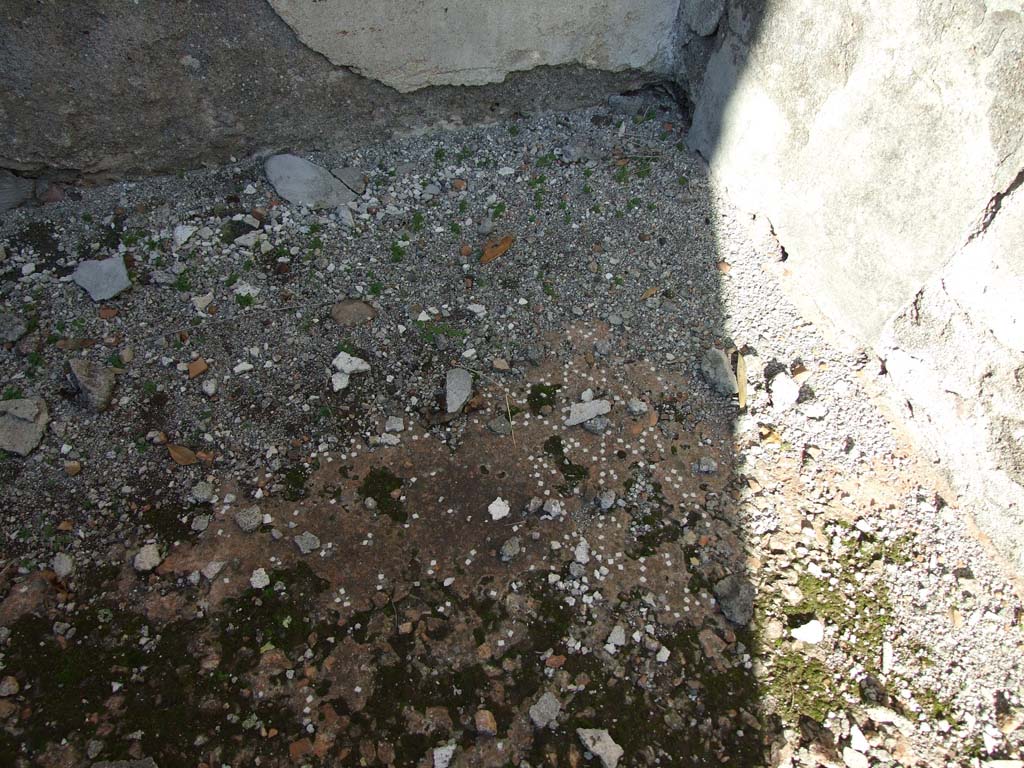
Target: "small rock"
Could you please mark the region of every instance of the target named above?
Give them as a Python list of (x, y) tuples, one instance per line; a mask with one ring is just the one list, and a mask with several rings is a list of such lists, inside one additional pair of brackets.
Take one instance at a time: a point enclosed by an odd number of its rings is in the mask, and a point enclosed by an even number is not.
[(176, 248), (182, 246), (190, 240), (191, 238), (199, 229), (195, 226), (179, 224), (174, 227), (173, 234), (173, 241)]
[(354, 373), (369, 372), (371, 369), (370, 365), (364, 360), (342, 351), (336, 356), (332, 362), (333, 367), (343, 373), (350, 375)]
[(510, 512), (510, 504), (498, 496), (488, 507), (488, 511), (493, 521), (496, 521), (504, 518), (508, 516)]
[(454, 755), (456, 749), (456, 745), (449, 744), (444, 746), (433, 749), (433, 768), (448, 768)]
[(583, 564), (587, 564), (590, 560), (590, 547), (589, 542), (585, 539), (581, 539), (576, 545), (573, 552), (574, 560), (576, 563)]
[(730, 359), (722, 350), (715, 348), (710, 348), (705, 353), (701, 361), (700, 368), (702, 374), (710, 385), (720, 394), (728, 397), (738, 393), (738, 383), (732, 368)]
[(68, 363), (74, 381), (78, 388), (80, 397), (84, 400), (87, 406), (96, 412), (103, 412), (108, 408), (111, 402), (116, 382), (116, 378), (113, 369), (83, 358), (75, 358)]
[(790, 633), (793, 639), (809, 644), (816, 644), (821, 642), (824, 637), (824, 628), (822, 623), (818, 620), (814, 619), (801, 626), (791, 629)]
[(697, 462), (692, 465), (692, 471), (696, 474), (715, 474), (718, 470), (718, 466), (716, 461), (710, 457), (705, 456), (700, 458)]
[(620, 625), (615, 625), (609, 634), (606, 642), (611, 646), (620, 647), (624, 646), (626, 642), (625, 629)]
[(494, 358), (492, 361), (492, 366), (495, 370), (505, 372), (510, 370), (510, 364), (506, 359), (502, 358)]
[(507, 416), (502, 415), (496, 417), (488, 422), (487, 426), (489, 430), (498, 435), (507, 436), (512, 433), (512, 426), (507, 417)]
[(208, 527), (211, 519), (211, 515), (197, 515), (193, 517), (190, 527), (195, 532), (200, 533), (204, 532)]
[(81, 473), (82, 469), (82, 465), (80, 461), (74, 460), (64, 461), (64, 468), (65, 474), (69, 477), (74, 477)]
[(599, 506), (602, 511), (608, 511), (616, 503), (616, 495), (614, 491), (610, 490), (605, 490), (599, 494), (598, 499)]
[(842, 755), (844, 764), (847, 768), (869, 768), (869, 760), (865, 755), (849, 747), (844, 747)]
[(154, 570), (162, 561), (162, 557), (158, 545), (150, 543), (143, 546), (136, 554), (133, 560), (133, 566), (137, 571), (145, 573)]
[(356, 195), (344, 184), (324, 168), (294, 155), (284, 154), (269, 157), (264, 165), (267, 178), (278, 193), (289, 202), (295, 205), (302, 205), (312, 209), (336, 208), (356, 199)]
[(747, 579), (737, 574), (732, 574), (722, 579), (715, 584), (713, 591), (727, 619), (739, 626), (746, 626), (753, 617), (754, 601), (755, 594), (754, 589)]
[(588, 729), (578, 728), (576, 732), (579, 739), (585, 749), (599, 758), (602, 768), (617, 768), (618, 763), (625, 752), (610, 736), (606, 729)]
[(505, 541), (501, 547), (499, 555), (502, 562), (509, 562), (517, 556), (521, 551), (521, 541), (519, 537), (515, 536)]
[(581, 424), (602, 415), (609, 413), (611, 409), (611, 403), (603, 399), (600, 399), (587, 402), (572, 404), (570, 414), (564, 421), (566, 426), (573, 426)]
[(208, 378), (203, 380), (201, 387), (202, 391), (207, 397), (211, 397), (215, 396), (218, 390), (218, 381), (214, 378)]
[(788, 374), (780, 372), (773, 377), (768, 386), (773, 408), (776, 412), (784, 412), (796, 405), (800, 391), (800, 385), (791, 378)]
[(320, 540), (316, 535), (308, 531), (306, 531), (292, 539), (302, 554), (305, 555), (317, 550), (320, 546)]
[(536, 727), (541, 728), (546, 727), (555, 722), (561, 710), (561, 704), (557, 698), (550, 692), (545, 692), (536, 703), (529, 708), (529, 713), (531, 720)]
[(20, 398), (10, 400), (0, 401), (0, 449), (25, 457), (40, 444), (50, 420), (47, 406), (43, 398)]
[(378, 316), (377, 309), (365, 302), (351, 299), (347, 299), (334, 304), (331, 309), (331, 316), (333, 320), (343, 327), (355, 327), (370, 322)]
[(386, 418), (385, 427), (385, 432), (392, 433), (399, 433), (405, 431), (405, 426), (403, 418), (398, 416), (390, 416)]
[(4, 698), (16, 695), (20, 690), (20, 685), (15, 677), (11, 675), (0, 678), (0, 697)]
[(262, 522), (262, 515), (258, 506), (251, 506), (245, 509), (237, 510), (234, 514), (234, 519), (238, 527), (245, 532), (254, 532), (259, 528)]
[(553, 518), (561, 518), (565, 513), (565, 508), (563, 502), (558, 499), (548, 499), (544, 501), (542, 509), (545, 515), (547, 515)]
[(638, 399), (630, 399), (627, 404), (627, 409), (631, 416), (639, 416), (647, 413), (650, 407), (644, 402)]
[(271, 581), (264, 568), (258, 568), (253, 571), (250, 577), (250, 584), (253, 589), (262, 589), (270, 585)]
[(0, 311), (0, 343), (16, 343), (27, 331), (27, 325), (17, 316), (12, 313)]
[(475, 727), (478, 734), (486, 736), (495, 736), (497, 733), (497, 725), (494, 715), (489, 710), (481, 709), (476, 712), (474, 718)]
[(585, 431), (595, 435), (600, 435), (607, 431), (611, 423), (604, 415), (585, 421), (582, 425)]
[(123, 257), (119, 255), (103, 260), (87, 260), (80, 263), (71, 277), (76, 284), (87, 291), (93, 301), (104, 301), (116, 296), (131, 286), (129, 278)]
[(73, 558), (69, 555), (65, 553), (56, 553), (52, 560), (52, 569), (59, 579), (64, 580), (75, 572), (75, 564)]
[(193, 486), (190, 492), (190, 498), (194, 503), (201, 504), (207, 503), (211, 501), (214, 495), (214, 489), (211, 483), (204, 481), (200, 481)]
[(469, 399), (472, 393), (473, 380), (471, 372), (462, 368), (453, 368), (446, 373), (446, 409), (449, 414), (458, 413)]

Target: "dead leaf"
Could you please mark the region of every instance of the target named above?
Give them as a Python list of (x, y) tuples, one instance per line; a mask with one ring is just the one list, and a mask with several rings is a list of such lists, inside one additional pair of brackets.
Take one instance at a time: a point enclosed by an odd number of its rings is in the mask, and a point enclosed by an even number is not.
[(206, 359), (200, 357), (192, 361), (188, 365), (188, 373), (189, 379), (193, 379), (205, 373), (208, 369), (208, 365), (205, 360)]
[(452, 187), (457, 191), (461, 191), (466, 189), (467, 183), (464, 179), (457, 178), (452, 181)]
[(466, 257), (470, 255), (472, 251), (471, 246), (467, 244), (463, 244), (460, 249), (461, 256)]
[(779, 433), (774, 429), (766, 425), (760, 425), (759, 431), (762, 442), (777, 444), (782, 444), (782, 439)]
[(190, 449), (180, 445), (168, 444), (168, 451), (173, 461), (179, 465), (185, 466), (194, 464), (197, 460), (196, 454)]
[(724, 274), (729, 273), (731, 269), (731, 265), (727, 262), (723, 260), (718, 262), (717, 265), (718, 271)]
[(507, 235), (499, 240), (490, 240), (485, 244), (483, 255), (480, 260), (480, 264), (487, 264), (501, 256), (510, 248), (514, 241), (515, 237), (511, 235)]
[(643, 292), (641, 297), (641, 301), (644, 301), (650, 298), (660, 291), (662, 289), (659, 287), (652, 287)]
[(745, 409), (747, 397), (747, 373), (745, 361), (743, 354), (738, 351), (736, 365), (736, 374), (738, 389), (738, 403), (741, 410)]
[(118, 315), (118, 309), (114, 307), (106, 306), (102, 306), (99, 310), (99, 317), (104, 320), (108, 320), (113, 318)]

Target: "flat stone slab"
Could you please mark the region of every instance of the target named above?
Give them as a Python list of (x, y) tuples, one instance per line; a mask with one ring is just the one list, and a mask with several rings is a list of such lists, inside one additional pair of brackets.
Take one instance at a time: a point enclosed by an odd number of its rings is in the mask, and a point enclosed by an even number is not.
[(0, 343), (16, 343), (27, 331), (27, 327), (20, 317), (12, 313), (0, 311)]
[(617, 768), (618, 763), (625, 752), (610, 736), (606, 729), (589, 729), (577, 728), (577, 735), (585, 749), (598, 757), (603, 768)]
[(93, 301), (101, 301), (113, 298), (131, 286), (131, 282), (122, 256), (115, 256), (104, 260), (87, 260), (80, 263), (73, 274), (72, 278), (76, 284), (87, 291)]
[(611, 409), (611, 404), (608, 400), (598, 399), (580, 403), (575, 403), (571, 406), (570, 415), (566, 418), (564, 422), (566, 426), (573, 426), (581, 424), (597, 417), (609, 413)]
[(269, 157), (265, 164), (265, 172), (268, 180), (279, 194), (292, 204), (305, 206), (312, 209), (336, 208), (356, 199), (356, 195), (326, 169), (297, 156), (286, 154)]
[(4, 401), (0, 401), (0, 449), (25, 457), (40, 444), (49, 421), (48, 407), (42, 398), (23, 398)]
[(352, 327), (370, 322), (377, 317), (378, 312), (374, 307), (363, 301), (352, 299), (345, 299), (333, 305), (331, 311), (331, 316), (333, 320), (343, 327)]
[(448, 371), (446, 378), (446, 408), (448, 414), (458, 413), (471, 396), (473, 380), (471, 372), (461, 368), (455, 368)]

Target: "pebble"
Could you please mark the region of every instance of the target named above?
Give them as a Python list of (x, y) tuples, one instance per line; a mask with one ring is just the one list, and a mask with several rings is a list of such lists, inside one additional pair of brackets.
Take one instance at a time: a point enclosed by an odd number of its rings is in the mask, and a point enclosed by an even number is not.
[(0, 311), (0, 343), (16, 343), (27, 331), (27, 326), (20, 318), (12, 313), (4, 311)]
[(617, 768), (619, 761), (624, 754), (624, 750), (612, 739), (606, 729), (588, 729), (578, 728), (576, 732), (581, 743), (587, 751), (598, 757), (603, 768)]
[(316, 550), (320, 547), (320, 540), (316, 535), (308, 531), (306, 531), (294, 537), (293, 540), (301, 553), (306, 555)]
[(234, 513), (234, 523), (249, 534), (258, 528), (263, 523), (263, 516), (260, 512), (258, 507), (246, 507), (245, 509), (241, 509)]
[(738, 393), (738, 383), (728, 357), (722, 350), (713, 347), (706, 350), (702, 358), (700, 368), (702, 374), (715, 391), (724, 396), (731, 396)]
[(334, 304), (331, 309), (331, 318), (341, 326), (347, 328), (354, 327), (371, 322), (377, 317), (377, 310), (371, 305), (363, 301), (350, 299), (346, 299)]
[(512, 432), (512, 425), (504, 414), (490, 420), (487, 424), (488, 429), (494, 433), (503, 436), (509, 436)]
[(6, 698), (18, 694), (20, 690), (20, 685), (15, 677), (11, 675), (7, 675), (0, 679), (0, 698)]
[(539, 728), (543, 728), (547, 727), (555, 722), (561, 710), (561, 704), (557, 698), (550, 692), (545, 692), (529, 709), (529, 715), (534, 725)]
[(90, 409), (96, 412), (103, 412), (107, 410), (111, 403), (116, 382), (116, 377), (113, 369), (83, 358), (74, 358), (69, 363), (69, 368), (74, 382), (78, 388), (80, 397)]
[(154, 570), (163, 560), (160, 550), (157, 544), (152, 543), (142, 546), (133, 558), (133, 567), (138, 571), (144, 573)]
[(746, 626), (753, 618), (755, 591), (748, 579), (738, 574), (732, 574), (720, 580), (715, 585), (713, 591), (725, 615), (730, 621), (739, 626)]
[(324, 168), (297, 156), (288, 154), (274, 155), (267, 159), (264, 168), (267, 178), (279, 195), (292, 204), (314, 209), (336, 208), (356, 199), (355, 193)]
[(488, 507), (488, 511), (493, 521), (496, 521), (504, 518), (508, 516), (510, 512), (510, 504), (498, 496)]
[(784, 412), (796, 405), (800, 392), (800, 385), (796, 382), (786, 373), (778, 373), (770, 380), (769, 387), (773, 409), (777, 412)]
[(403, 418), (398, 416), (390, 416), (386, 418), (385, 427), (385, 432), (394, 433), (400, 433), (405, 430), (405, 426)]
[(609, 413), (611, 409), (611, 403), (603, 399), (596, 399), (588, 402), (576, 403), (572, 404), (569, 415), (564, 422), (566, 426), (573, 426), (578, 425), (602, 415)]
[(200, 481), (193, 486), (190, 492), (190, 497), (192, 501), (198, 504), (204, 504), (209, 502), (213, 499), (214, 493), (214, 489), (211, 483), (204, 481)]
[(627, 404), (627, 409), (631, 416), (639, 416), (647, 413), (649, 409), (648, 405), (640, 399), (630, 399)]
[(52, 562), (52, 568), (57, 577), (63, 581), (75, 572), (75, 564), (73, 558), (65, 553), (61, 552), (54, 555)]
[(253, 589), (262, 589), (270, 585), (271, 581), (269, 576), (264, 568), (258, 568), (253, 571), (250, 577), (250, 584)]
[(438, 747), (433, 749), (433, 768), (448, 768), (455, 753), (456, 745), (451, 744)]
[(805, 624), (790, 630), (791, 637), (796, 640), (809, 644), (816, 644), (821, 642), (824, 637), (824, 626), (819, 620), (815, 619)]
[(515, 535), (504, 542), (500, 549), (500, 560), (503, 562), (509, 562), (521, 553), (521, 539)]
[(476, 732), (481, 735), (488, 736), (495, 736), (497, 733), (497, 725), (493, 713), (486, 709), (481, 709), (476, 712), (474, 716), (474, 721)]
[(581, 539), (574, 548), (573, 552), (574, 562), (581, 564), (587, 564), (590, 560), (590, 547), (589, 542), (585, 539)]

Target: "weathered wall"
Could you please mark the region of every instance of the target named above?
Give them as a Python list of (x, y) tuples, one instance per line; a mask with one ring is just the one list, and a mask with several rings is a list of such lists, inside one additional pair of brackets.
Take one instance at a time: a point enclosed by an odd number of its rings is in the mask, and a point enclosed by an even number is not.
[(1024, 265), (1021, 191), (1012, 194), (1024, 170), (1024, 9), (1020, 0), (908, 0), (898, 3), (875, 0), (843, 0), (824, 11), (819, 0), (733, 0), (697, 94), (691, 145), (709, 159), (713, 174), (742, 206), (768, 216), (802, 290), (835, 325), (884, 357), (891, 379), (907, 402), (910, 421), (936, 448), (960, 489), (975, 502), (981, 525), (1024, 567), (1024, 393)]
[(575, 64), (608, 71), (637, 70), (669, 74), (672, 62), (672, 34), (680, 0), (558, 0), (526, 0), (481, 2), (477, 0), (376, 0), (268, 0), (307, 46), (325, 55), (335, 65), (344, 66), (405, 93), (431, 85), (475, 85), (500, 82), (510, 73), (544, 66)]
[[(449, 31), (439, 26), (439, 3), (274, 3), (292, 17), (304, 6), (358, 10), (368, 33), (350, 36), (354, 50), (367, 60), (350, 62), (372, 76), (364, 77), (307, 47), (265, 0), (148, 0), (139, 4), (117, 0), (4, 0), (0, 10), (0, 167), (31, 174), (115, 176), (151, 173), (222, 162), (263, 149), (352, 146), (371, 142), (384, 134), (458, 118), (470, 122), (515, 113), (596, 103), (609, 94), (636, 87), (659, 77), (651, 70), (670, 66), (677, 0), (646, 0), (638, 5), (584, 0), (574, 3), (448, 3), (451, 14), (460, 9), (463, 20)], [(405, 95), (381, 81), (392, 71), (415, 72), (416, 85), (441, 84)], [(472, 63), (463, 77), (441, 71), (449, 55), (459, 54)], [(610, 40), (614, 32), (633, 47), (619, 56)], [(418, 59), (435, 44), (443, 55), (431, 64)], [(479, 88), (446, 87), (445, 83), (492, 82)], [(573, 42), (578, 28), (589, 35), (580, 45)], [(452, 29), (464, 35), (456, 52)], [(500, 79), (510, 71), (549, 65)], [(429, 18), (434, 26), (417, 30)], [(566, 17), (575, 8), (583, 17)]]

